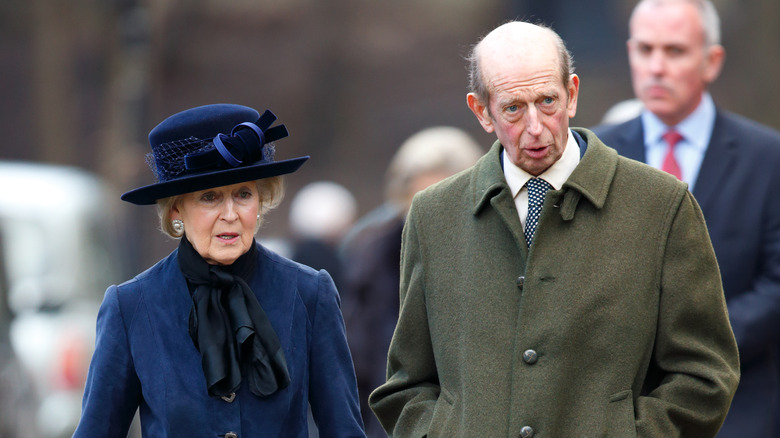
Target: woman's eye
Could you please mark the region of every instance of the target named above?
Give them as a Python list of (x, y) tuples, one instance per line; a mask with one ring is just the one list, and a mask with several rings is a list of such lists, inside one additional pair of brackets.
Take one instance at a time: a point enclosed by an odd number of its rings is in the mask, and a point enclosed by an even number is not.
[(247, 199), (252, 197), (252, 193), (249, 191), (243, 191), (238, 195), (243, 199)]
[(201, 197), (202, 200), (205, 201), (213, 201), (216, 199), (216, 195), (213, 193), (204, 193)]

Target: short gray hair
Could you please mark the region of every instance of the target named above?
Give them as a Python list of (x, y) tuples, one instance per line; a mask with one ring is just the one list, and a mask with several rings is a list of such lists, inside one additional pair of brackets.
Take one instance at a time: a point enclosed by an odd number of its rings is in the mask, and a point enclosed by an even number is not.
[(721, 44), (721, 25), (719, 16), (717, 10), (714, 5), (710, 0), (640, 0), (633, 9), (629, 23), (633, 20), (634, 15), (640, 6), (646, 4), (652, 4), (656, 5), (680, 2), (687, 2), (695, 6), (699, 12), (704, 34), (705, 45), (709, 46)]
[[(482, 75), (480, 64), (479, 47), (485, 36), (483, 36), (471, 49), (466, 58), (468, 64), (469, 86), (469, 92), (475, 94), (480, 101), (486, 104), (489, 100), (489, 91)], [(575, 70), (573, 57), (559, 34), (550, 27), (537, 22), (536, 26), (548, 30), (553, 36), (558, 52), (560, 63), (560, 71), (563, 85), (568, 88), (570, 79)], [(504, 24), (513, 23), (511, 21)]]

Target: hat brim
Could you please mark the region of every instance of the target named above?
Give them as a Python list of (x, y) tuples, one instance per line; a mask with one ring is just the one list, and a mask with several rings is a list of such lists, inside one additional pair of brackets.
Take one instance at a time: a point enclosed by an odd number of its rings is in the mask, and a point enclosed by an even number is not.
[(194, 175), (179, 177), (174, 180), (148, 185), (126, 192), (121, 196), (121, 200), (138, 205), (148, 205), (155, 204), (158, 199), (233, 184), (292, 173), (298, 170), (305, 161), (309, 159), (309, 155), (292, 159), (263, 163), (230, 169), (222, 169)]

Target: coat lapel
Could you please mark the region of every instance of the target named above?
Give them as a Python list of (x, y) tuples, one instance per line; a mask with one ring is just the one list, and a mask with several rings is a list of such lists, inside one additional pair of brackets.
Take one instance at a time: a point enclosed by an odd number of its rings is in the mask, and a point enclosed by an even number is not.
[(494, 208), (512, 234), (522, 254), (523, 259), (527, 258), (527, 247), (519, 217), (511, 192), (506, 182), (503, 171), (501, 157), (503, 146), (496, 140), (489, 152), (478, 161), (475, 168), (475, 175), (471, 187), (474, 203), (473, 214), (478, 217), (488, 204)]
[(729, 169), (733, 168), (737, 159), (737, 140), (727, 126), (722, 114), (718, 110), (709, 145), (705, 153), (694, 188), (693, 194), (703, 209), (709, 206), (720, 186), (720, 182), (725, 180)]

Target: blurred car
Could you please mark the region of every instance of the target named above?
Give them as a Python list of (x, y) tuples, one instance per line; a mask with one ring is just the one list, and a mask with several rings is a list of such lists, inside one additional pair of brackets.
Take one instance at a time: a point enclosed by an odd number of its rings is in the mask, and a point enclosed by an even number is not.
[(38, 436), (34, 419), (34, 414), (37, 401), (31, 378), (24, 370), (10, 345), (10, 338), (9, 333), (12, 314), (8, 306), (7, 293), (7, 277), (3, 260), (4, 251), (2, 239), (0, 239), (0, 438), (19, 438), (27, 436)]
[(84, 385), (89, 362), (94, 348), (96, 314), (106, 287), (122, 280), (121, 265), (118, 253), (116, 212), (118, 200), (96, 176), (78, 168), (41, 164), (0, 161), (0, 252), (0, 260), (5, 277), (3, 286), (9, 313), (13, 315), (8, 325), (11, 350), (21, 365), (22, 372), (31, 378), (37, 402), (34, 410), (34, 427), (28, 423), (28, 436), (47, 438), (71, 437), (79, 418)]

